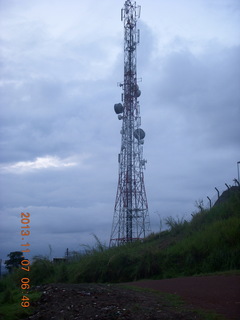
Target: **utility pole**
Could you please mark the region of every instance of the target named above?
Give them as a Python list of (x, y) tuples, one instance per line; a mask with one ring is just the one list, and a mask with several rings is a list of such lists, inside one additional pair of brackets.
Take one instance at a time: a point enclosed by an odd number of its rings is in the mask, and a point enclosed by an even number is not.
[(140, 11), (141, 7), (136, 5), (136, 1), (126, 0), (123, 8), (121, 12), (121, 19), (124, 24), (124, 82), (119, 84), (123, 91), (122, 96), (122, 103), (114, 104), (114, 109), (119, 118), (122, 122), (121, 137), (121, 145), (120, 152), (118, 156), (119, 170), (118, 183), (110, 241), (110, 246), (114, 245), (118, 245), (143, 239), (150, 231), (150, 223), (148, 211), (148, 206), (145, 188), (143, 171), (147, 162), (143, 157), (143, 148), (145, 133), (141, 127), (140, 107), (138, 98), (142, 95), (138, 85), (137, 70), (137, 57), (136, 52), (140, 37), (140, 33), (137, 27), (137, 21), (140, 16)]

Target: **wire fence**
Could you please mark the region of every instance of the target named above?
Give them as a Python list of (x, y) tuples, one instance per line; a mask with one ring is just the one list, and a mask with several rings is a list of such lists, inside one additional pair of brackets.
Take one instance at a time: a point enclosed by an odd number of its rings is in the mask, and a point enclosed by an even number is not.
[(207, 205), (205, 205), (205, 208), (209, 209), (213, 206), (223, 193), (224, 192), (228, 190), (232, 187), (240, 187), (238, 180), (234, 179), (232, 184), (231, 185), (226, 183), (220, 186), (218, 186), (214, 187), (215, 192), (214, 193), (211, 197), (209, 196), (205, 197), (207, 198)]

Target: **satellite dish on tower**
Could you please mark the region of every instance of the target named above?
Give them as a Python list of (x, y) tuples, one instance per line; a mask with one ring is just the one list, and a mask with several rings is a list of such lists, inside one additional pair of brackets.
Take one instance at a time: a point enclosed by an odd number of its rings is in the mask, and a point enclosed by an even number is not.
[(116, 114), (120, 114), (123, 113), (123, 105), (120, 103), (114, 105), (114, 109), (116, 113)]
[(135, 130), (134, 133), (134, 137), (139, 141), (144, 139), (145, 137), (145, 133), (143, 129), (139, 128)]
[(141, 90), (140, 90), (138, 85), (136, 85), (136, 89), (135, 90), (136, 96), (137, 98), (140, 97), (141, 93)]

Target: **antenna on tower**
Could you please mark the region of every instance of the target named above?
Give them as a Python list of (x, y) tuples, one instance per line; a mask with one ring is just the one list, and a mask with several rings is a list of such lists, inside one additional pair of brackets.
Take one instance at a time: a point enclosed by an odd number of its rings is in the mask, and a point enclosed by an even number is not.
[(118, 185), (114, 209), (114, 213), (110, 241), (110, 246), (117, 245), (144, 239), (150, 232), (150, 223), (148, 211), (148, 206), (145, 188), (143, 171), (147, 162), (143, 157), (143, 148), (145, 133), (141, 126), (139, 98), (141, 94), (138, 84), (137, 71), (137, 45), (140, 41), (140, 33), (137, 29), (137, 21), (140, 16), (141, 11), (141, 7), (136, 5), (136, 1), (126, 0), (123, 8), (121, 11), (121, 19), (124, 24), (124, 81), (118, 85), (123, 89), (122, 98), (122, 103), (118, 103), (114, 105), (115, 112), (118, 116), (118, 119), (122, 121), (121, 138), (121, 145), (120, 152), (118, 156), (119, 170)]

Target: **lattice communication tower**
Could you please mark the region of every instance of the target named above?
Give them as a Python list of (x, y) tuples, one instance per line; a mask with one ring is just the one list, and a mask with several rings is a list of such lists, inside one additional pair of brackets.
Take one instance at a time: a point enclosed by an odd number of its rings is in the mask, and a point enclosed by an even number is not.
[(150, 231), (150, 223), (148, 211), (148, 206), (145, 188), (143, 171), (147, 162), (143, 157), (143, 148), (145, 133), (141, 127), (141, 123), (139, 99), (141, 92), (138, 85), (137, 70), (137, 59), (136, 50), (139, 43), (140, 33), (137, 27), (137, 21), (140, 16), (141, 7), (136, 5), (136, 1), (126, 0), (123, 8), (121, 12), (121, 19), (124, 23), (124, 82), (118, 85), (123, 88), (122, 99), (122, 103), (118, 103), (114, 105), (114, 109), (119, 118), (122, 122), (121, 135), (121, 149), (118, 156), (119, 168), (119, 172), (118, 183), (110, 241), (110, 246), (118, 245), (143, 239)]

